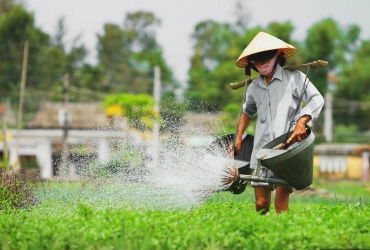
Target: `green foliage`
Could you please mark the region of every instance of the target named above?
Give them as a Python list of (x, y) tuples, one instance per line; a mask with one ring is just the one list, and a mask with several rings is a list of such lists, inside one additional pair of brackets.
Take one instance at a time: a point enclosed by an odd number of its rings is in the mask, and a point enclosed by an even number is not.
[(308, 31), (307, 37), (305, 41), (304, 60), (309, 62), (315, 60), (321, 59), (329, 62), (328, 66), (317, 71), (311, 78), (311, 80), (322, 94), (325, 94), (327, 90), (327, 85), (326, 74), (331, 70), (339, 68), (348, 63), (346, 60), (345, 55), (351, 52), (351, 48), (357, 43), (359, 31), (358, 27), (352, 26), (347, 30), (339, 26), (335, 20), (329, 18), (318, 22), (311, 27)]
[(6, 169), (8, 165), (8, 157), (3, 157), (0, 161), (0, 169)]
[(119, 105), (122, 110), (122, 115), (127, 118), (130, 126), (142, 130), (149, 130), (153, 129), (154, 123), (155, 121), (159, 122), (161, 131), (168, 133), (177, 133), (183, 123), (183, 119), (186, 109), (186, 104), (177, 102), (177, 101), (170, 97), (162, 98), (159, 104), (160, 114), (154, 110), (154, 100), (151, 96), (144, 94), (135, 95), (120, 93), (122, 94), (110, 95), (106, 97), (102, 105), (103, 107), (108, 108), (114, 105)]
[(224, 115), (226, 120), (230, 121), (234, 123), (236, 123), (238, 122), (238, 118), (241, 111), (241, 105), (235, 104), (228, 104), (223, 110), (225, 114)]
[(25, 178), (20, 178), (13, 174), (9, 175), (4, 173), (0, 167), (0, 211), (9, 211), (15, 209), (28, 209), (37, 203), (37, 199), (32, 192), (34, 187), (30, 182), (25, 180)]
[(132, 176), (134, 172), (140, 171), (139, 168), (143, 166), (144, 157), (140, 154), (138, 150), (132, 147), (127, 147), (125, 148), (121, 148), (115, 151), (106, 162), (97, 161), (90, 164), (87, 169), (87, 176), (93, 178), (107, 178), (117, 176), (128, 177)]
[[(15, 90), (19, 91), (19, 85), (22, 65), (20, 59), (23, 53), (24, 43), (27, 39), (31, 45), (29, 53), (29, 61), (36, 61), (36, 54), (40, 49), (36, 46), (32, 46), (40, 43), (44, 43), (48, 41), (48, 35), (35, 27), (33, 14), (28, 13), (21, 5), (14, 5), (8, 13), (1, 16), (0, 23), (0, 52), (2, 61), (5, 62), (0, 65), (0, 90), (10, 93)], [(29, 70), (35, 69), (34, 65), (30, 65)]]
[(240, 113), (240, 109), (241, 109), (240, 105), (234, 104), (228, 104), (223, 110), (223, 112), (221, 118), (222, 123), (225, 127), (226, 131), (226, 133), (234, 133), (236, 128), (238, 124)]
[[(0, 52), (1, 56), (0, 75), (0, 93), (2, 93), (1, 99), (6, 98), (5, 100), (11, 103), (13, 107), (17, 107), (19, 100), (19, 93), (21, 78), (23, 58), (25, 47), (25, 41), (28, 41), (29, 47), (28, 52), (26, 82), (26, 89), (24, 99), (24, 120), (29, 119), (42, 101), (58, 101), (63, 100), (63, 93), (61, 89), (63, 84), (62, 77), (64, 73), (69, 72), (73, 81), (74, 77), (73, 72), (77, 70), (86, 54), (86, 51), (83, 46), (77, 46), (77, 41), (71, 46), (71, 50), (67, 52), (60, 42), (53, 43), (53, 38), (37, 27), (36, 27), (33, 13), (28, 12), (22, 5), (12, 3), (7, 11), (1, 14), (0, 25)], [(63, 40), (61, 35), (60, 40)]]
[[(189, 71), (189, 87), (186, 96), (196, 102), (205, 104), (205, 106), (212, 107), (216, 106), (218, 110), (222, 110), (226, 106), (231, 103), (239, 103), (241, 99), (242, 90), (233, 90), (229, 87), (229, 83), (245, 80), (244, 70), (235, 66), (235, 62), (241, 53), (259, 31), (266, 31), (292, 44), (298, 44), (291, 39), (291, 34), (294, 28), (290, 22), (280, 23), (274, 22), (270, 24), (267, 29), (259, 27), (251, 28), (241, 33), (236, 31), (234, 26), (227, 23), (219, 23), (212, 21), (205, 21), (200, 23), (196, 26), (192, 37), (194, 41), (194, 53), (191, 59), (191, 67)], [(252, 71), (252, 77), (258, 76), (257, 72)], [(290, 60), (295, 62), (298, 60)]]
[(344, 143), (369, 143), (370, 141), (370, 135), (364, 135), (362, 132), (361, 134), (359, 128), (357, 125), (353, 124), (346, 125), (342, 124), (339, 124), (335, 126), (334, 131), (334, 138), (333, 138), (335, 142)]
[[(171, 68), (164, 59), (163, 50), (157, 41), (157, 33), (161, 23), (160, 19), (152, 13), (140, 11), (127, 14), (122, 25), (107, 23), (102, 27), (103, 33), (99, 34), (97, 47), (98, 57), (97, 66), (84, 62), (88, 52), (77, 36), (70, 44), (66, 45), (65, 37), (68, 32), (64, 24), (64, 18), (59, 19), (54, 35), (48, 34), (35, 25), (35, 16), (17, 1), (11, 0), (0, 0), (0, 55), (1, 59), (0, 70), (0, 92), (5, 93), (0, 98), (10, 102), (15, 109), (19, 102), (19, 89), (25, 40), (29, 42), (28, 68), (24, 110), (26, 120), (31, 117), (42, 101), (63, 101), (63, 75), (69, 72), (71, 85), (69, 93), (69, 101), (100, 101), (108, 94), (114, 93), (153, 94), (153, 66), (161, 67), (161, 80), (165, 90), (164, 96), (174, 97), (175, 90), (181, 86), (174, 78)], [(370, 76), (367, 67), (369, 63), (369, 41), (360, 39), (361, 29), (356, 25), (342, 27), (335, 19), (327, 18), (319, 21), (310, 27), (304, 40), (299, 42), (291, 38), (294, 27), (290, 21), (269, 23), (266, 27), (259, 26), (249, 27), (247, 14), (239, 2), (236, 13), (236, 23), (221, 23), (211, 20), (204, 20), (195, 25), (192, 36), (193, 52), (190, 60), (189, 79), (189, 87), (186, 91), (186, 97), (196, 104), (186, 107), (195, 111), (200, 105), (207, 111), (219, 111), (232, 103), (240, 103), (243, 90), (231, 90), (229, 83), (245, 80), (244, 71), (234, 65), (240, 54), (258, 32), (265, 31), (293, 45), (299, 49), (298, 53), (287, 59), (287, 65), (305, 63), (319, 59), (329, 61), (329, 66), (317, 69), (310, 79), (323, 95), (327, 90), (327, 73), (335, 74), (340, 79), (333, 90), (336, 98), (360, 101), (355, 112), (349, 107), (344, 111), (337, 111), (335, 120), (342, 124), (358, 123), (360, 132), (368, 129), (370, 92), (369, 83)], [(252, 77), (258, 76), (256, 72), (252, 71)], [(146, 117), (142, 121), (152, 122)]]
[(166, 90), (166, 95), (173, 96), (174, 89), (180, 85), (174, 81), (172, 72), (164, 60), (162, 50), (156, 41), (156, 32), (160, 22), (152, 13), (143, 12), (129, 13), (126, 18), (124, 28), (114, 24), (105, 24), (103, 35), (98, 36), (98, 49), (99, 61), (97, 65), (91, 65), (84, 62), (88, 51), (79, 41), (80, 35), (73, 39), (72, 43), (67, 46), (65, 36), (69, 33), (64, 24), (65, 18), (58, 19), (55, 35), (51, 36), (45, 33), (35, 25), (34, 14), (27, 11), (23, 6), (11, 1), (3, 0), (1, 4), (0, 35), (0, 51), (2, 63), (0, 67), (0, 92), (8, 94), (0, 97), (0, 99), (6, 98), (15, 108), (19, 102), (19, 89), (22, 66), (22, 58), (25, 41), (29, 41), (28, 64), (24, 111), (24, 117), (27, 122), (42, 101), (63, 101), (63, 77), (66, 72), (70, 77), (69, 100), (73, 102), (100, 100), (107, 94), (121, 92), (152, 94), (154, 72), (153, 71), (154, 65), (161, 68), (162, 83)]
[(161, 122), (159, 115), (154, 109), (154, 105), (155, 101), (152, 97), (146, 94), (133, 95), (129, 94), (120, 93), (115, 95), (110, 95), (106, 97), (103, 103), (103, 107), (107, 108), (112, 105), (118, 104), (122, 108), (124, 117), (127, 117), (129, 125), (133, 127), (138, 129), (145, 130), (152, 129), (154, 125), (154, 121)]
[[(223, 109), (222, 118), (221, 116), (222, 123), (225, 127), (226, 133), (234, 133), (236, 128), (238, 125), (241, 109), (241, 104), (237, 105), (238, 104), (229, 104)], [(252, 119), (250, 123), (245, 132), (254, 136), (255, 130), (256, 119)]]
[(360, 46), (354, 54), (353, 58), (353, 62), (344, 66), (338, 86), (337, 96), (342, 98), (346, 98), (354, 100), (370, 100), (370, 88), (369, 90), (370, 82), (370, 73), (367, 66), (370, 62), (370, 40), (362, 41)]
[[(361, 42), (360, 46), (355, 51), (351, 62), (343, 66), (337, 85), (337, 89), (334, 96), (341, 101), (340, 104), (346, 103), (340, 111), (339, 117), (343, 119), (338, 119), (338, 122), (347, 125), (353, 123), (359, 126), (360, 131), (366, 131), (370, 128), (368, 122), (370, 118), (370, 107), (369, 103), (370, 99), (370, 71), (367, 69), (370, 62), (370, 40), (366, 40)], [(350, 99), (352, 102), (345, 101), (345, 99)]]
[[(105, 204), (94, 203), (90, 204), (83, 199), (70, 195), (82, 193), (75, 183), (69, 183), (70, 193), (66, 192), (61, 199), (44, 200), (40, 205), (28, 211), (19, 210), (13, 213), (0, 213), (0, 233), (2, 237), (0, 249), (185, 249), (320, 249), (324, 248), (349, 249), (355, 248), (366, 249), (370, 247), (370, 241), (368, 235), (370, 231), (370, 206), (368, 202), (360, 201), (347, 204), (330, 201), (330, 204), (309, 203), (311, 199), (306, 199), (305, 203), (295, 203), (291, 204), (289, 213), (278, 215), (273, 211), (266, 216), (262, 216), (255, 212), (254, 202), (237, 201), (209, 202), (189, 210), (155, 210), (142, 208), (136, 209), (120, 207), (107, 209)], [(348, 185), (353, 186), (353, 191), (358, 193), (359, 186), (349, 182), (344, 186), (333, 183), (327, 183), (327, 187), (338, 187), (347, 195), (354, 195), (348, 192)], [(57, 183), (51, 183), (46, 188), (45, 192), (49, 193), (69, 185)], [(360, 193), (368, 199), (369, 191)], [(121, 191), (125, 191), (126, 187), (121, 187)]]
[(233, 93), (227, 85), (230, 81), (235, 81), (235, 78), (229, 79), (236, 76), (239, 70), (230, 61), (236, 59), (230, 57), (230, 53), (232, 53), (233, 49), (231, 45), (237, 35), (236, 33), (229, 24), (222, 24), (212, 21), (204, 21), (197, 25), (192, 36), (194, 41), (194, 53), (191, 59), (191, 67), (189, 71), (189, 89), (186, 95), (196, 103), (203, 103), (201, 104), (210, 110), (215, 104), (219, 110), (226, 102), (231, 102), (230, 97)]
[(136, 12), (127, 14), (123, 28), (115, 24), (104, 24), (104, 34), (98, 36), (98, 52), (99, 62), (105, 69), (107, 84), (110, 88), (116, 92), (126, 92), (134, 94), (142, 93), (151, 94), (153, 87), (153, 70), (155, 66), (161, 67), (161, 80), (166, 84), (172, 87), (172, 91), (175, 86), (172, 72), (166, 63), (163, 58), (163, 52), (156, 40), (156, 30), (160, 24), (160, 20), (151, 13), (147, 12)]
[[(329, 71), (343, 69), (343, 79), (352, 79), (345, 84), (339, 83), (339, 93), (345, 93), (348, 84), (352, 96), (358, 93), (365, 97), (369, 96), (367, 80), (369, 78), (365, 69), (368, 64), (366, 55), (361, 57), (362, 61), (353, 66), (347, 66), (349, 58), (357, 51), (359, 55), (367, 54), (366, 41), (362, 45), (362, 49), (357, 49), (360, 31), (359, 27), (355, 25), (345, 28), (340, 27), (335, 20), (329, 18), (318, 22), (309, 29), (305, 41), (301, 42), (296, 41), (291, 38), (294, 27), (290, 22), (272, 22), (266, 27), (251, 27), (241, 33), (234, 30), (235, 27), (227, 23), (219, 23), (212, 21), (203, 21), (196, 26), (193, 34), (194, 48), (189, 75), (189, 89), (186, 95), (199, 103), (214, 104), (221, 109), (231, 103), (238, 103), (241, 98), (241, 91), (230, 90), (228, 83), (243, 80), (243, 70), (235, 67), (235, 60), (258, 32), (265, 31), (297, 47), (299, 51), (294, 56), (287, 59), (287, 65), (293, 65), (310, 62), (319, 59), (329, 61), (328, 67), (317, 69), (314, 74), (308, 76), (323, 95), (327, 90), (327, 80), (326, 76)], [(357, 84), (353, 84), (353, 78), (358, 79)], [(362, 77), (351, 77), (353, 75)], [(255, 77), (256, 73), (252, 72)]]
[(342, 125), (340, 125), (336, 126), (335, 131), (336, 129), (335, 134), (340, 137), (350, 137), (357, 133), (358, 131), (358, 127), (354, 124), (352, 124), (348, 126)]
[[(57, 77), (69, 71), (73, 78), (73, 71), (78, 68), (79, 63), (83, 60), (86, 55), (86, 49), (82, 46), (72, 46), (70, 52), (66, 52), (64, 47), (60, 41), (53, 45), (50, 36), (45, 33), (35, 26), (33, 14), (29, 13), (20, 5), (14, 5), (8, 14), (3, 15), (0, 21), (0, 50), (3, 62), (0, 67), (0, 88), (9, 91), (18, 91), (20, 79), (22, 63), (19, 59), (22, 58), (25, 40), (29, 41), (27, 85), (46, 90), (50, 90), (50, 85), (58, 81)], [(59, 40), (62, 40), (62, 35), (60, 35)]]
[[(369, 81), (370, 77), (368, 68), (369, 62), (369, 41), (359, 41), (361, 29), (356, 25), (341, 27), (334, 19), (328, 18), (315, 23), (308, 31), (305, 40), (301, 42), (291, 39), (294, 27), (289, 21), (281, 23), (275, 22), (268, 24), (266, 28), (258, 26), (245, 28), (244, 32), (235, 32), (235, 26), (225, 23), (218, 23), (210, 20), (201, 22), (195, 27), (193, 35), (194, 47), (189, 74), (189, 88), (185, 95), (196, 102), (204, 104), (210, 110), (214, 109), (223, 110), (230, 104), (239, 104), (242, 97), (242, 90), (232, 90), (227, 83), (243, 81), (243, 69), (238, 69), (235, 65), (235, 61), (258, 32), (265, 31), (297, 47), (298, 51), (295, 55), (287, 59), (286, 66), (311, 62), (318, 59), (328, 61), (328, 66), (315, 70), (313, 74), (308, 74), (309, 78), (323, 95), (328, 91), (328, 84), (327, 75), (329, 71), (340, 79), (335, 87), (330, 86), (336, 98), (340, 98), (340, 106), (334, 110), (334, 118), (337, 123), (348, 125), (354, 123), (359, 124), (359, 131), (367, 131), (370, 117), (369, 107), (370, 95)], [(224, 118), (228, 126), (226, 130), (232, 133), (234, 125), (229, 126), (230, 122), (235, 125), (238, 115), (226, 112)], [(349, 105), (344, 105), (345, 99), (350, 99), (358, 101)], [(258, 76), (256, 72), (252, 71), (252, 77)]]
[(268, 25), (268, 30), (269, 30), (271, 35), (275, 36), (289, 44), (293, 44), (294, 42), (291, 38), (292, 33), (294, 29), (294, 26), (288, 21), (289, 22), (280, 23), (276, 22), (272, 22), (269, 24)]

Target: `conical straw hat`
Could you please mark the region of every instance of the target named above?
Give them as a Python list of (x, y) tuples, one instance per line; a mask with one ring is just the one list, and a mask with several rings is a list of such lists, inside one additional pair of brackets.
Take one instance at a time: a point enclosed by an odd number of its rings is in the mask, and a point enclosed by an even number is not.
[(247, 57), (253, 54), (254, 54), (265, 51), (279, 49), (284, 53), (284, 57), (289, 57), (296, 53), (297, 49), (293, 46), (275, 37), (264, 32), (259, 32), (244, 50), (236, 62), (236, 65), (243, 68), (247, 66), (248, 62)]

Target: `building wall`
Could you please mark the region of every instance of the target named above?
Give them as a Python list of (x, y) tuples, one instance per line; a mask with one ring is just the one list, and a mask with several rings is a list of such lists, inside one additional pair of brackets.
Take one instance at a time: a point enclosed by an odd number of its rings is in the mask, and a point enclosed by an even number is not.
[(362, 177), (362, 160), (360, 156), (348, 156), (347, 159), (348, 168), (347, 173), (347, 177), (350, 179), (361, 179)]
[[(42, 178), (49, 179), (53, 177), (53, 152), (52, 145), (56, 143), (59, 144), (62, 142), (62, 130), (21, 130), (17, 141), (17, 131), (10, 131), (14, 136), (7, 142), (9, 147), (9, 158), (10, 166), (16, 171), (21, 168), (19, 160), (21, 156), (35, 156), (40, 172)], [(110, 138), (117, 138), (124, 137), (126, 140), (127, 135), (125, 135), (121, 132), (111, 131), (77, 131), (71, 130), (69, 134), (68, 141), (69, 147), (82, 143), (91, 143), (96, 144), (96, 152), (98, 160), (104, 160), (108, 159), (111, 153), (109, 143)], [(3, 146), (0, 140), (0, 151), (2, 151)], [(74, 166), (69, 160), (69, 165)], [(135, 141), (131, 137), (129, 139)]]
[(338, 179), (354, 179), (358, 180), (362, 178), (362, 160), (361, 156), (349, 155), (314, 155), (314, 177), (322, 177)]

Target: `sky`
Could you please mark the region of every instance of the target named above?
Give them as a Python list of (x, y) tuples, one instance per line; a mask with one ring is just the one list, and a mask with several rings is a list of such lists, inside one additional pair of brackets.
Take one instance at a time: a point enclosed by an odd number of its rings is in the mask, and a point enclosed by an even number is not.
[[(195, 25), (202, 21), (208, 20), (233, 23), (237, 0), (110, 0), (22, 0), (28, 10), (34, 13), (36, 25), (51, 36), (55, 34), (58, 19), (64, 17), (67, 31), (66, 40), (72, 41), (76, 36), (81, 35), (81, 41), (90, 52), (88, 59), (90, 63), (96, 63), (96, 56), (97, 34), (102, 34), (104, 23), (111, 23), (122, 25), (126, 14), (138, 11), (152, 12), (162, 22), (157, 34), (157, 41), (163, 49), (165, 59), (174, 72), (176, 79), (183, 83), (187, 81), (187, 74), (190, 65), (189, 60), (192, 53), (191, 33), (193, 32)], [(370, 0), (266, 0), (262, 1), (250, 0), (241, 0), (249, 17), (249, 27), (254, 27), (258, 25), (265, 27), (272, 21), (284, 22), (289, 20), (295, 28), (293, 38), (299, 41), (303, 41), (306, 35), (307, 29), (320, 20), (331, 17), (343, 27), (355, 24), (361, 26), (361, 39), (370, 39), (370, 16), (368, 12), (370, 8)]]

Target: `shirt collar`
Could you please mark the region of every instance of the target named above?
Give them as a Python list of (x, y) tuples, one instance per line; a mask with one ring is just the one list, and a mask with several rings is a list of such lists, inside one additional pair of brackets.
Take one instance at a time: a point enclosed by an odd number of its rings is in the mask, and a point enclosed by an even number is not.
[[(283, 68), (278, 64), (272, 78), (270, 83), (272, 83), (273, 82), (275, 78), (281, 81), (282, 81), (283, 75)], [(260, 75), (257, 79), (258, 79), (258, 83), (257, 83), (260, 87), (265, 88), (267, 88), (266, 84), (265, 86), (264, 76)]]
[(282, 76), (283, 71), (282, 67), (278, 64), (274, 73), (273, 77), (271, 81), (272, 82), (275, 78), (280, 80), (281, 82), (283, 77)]

